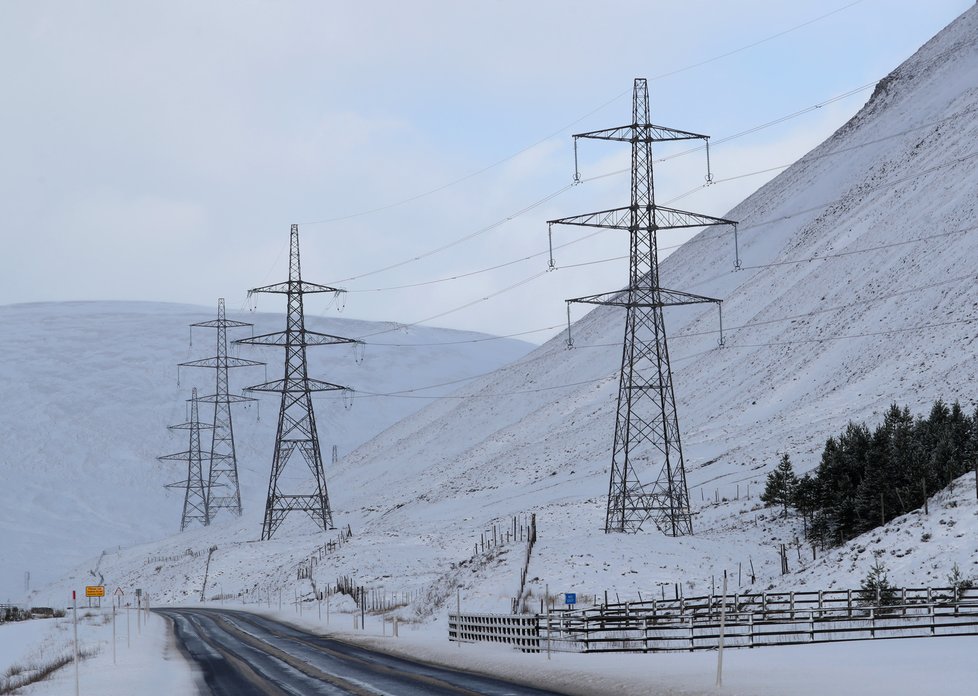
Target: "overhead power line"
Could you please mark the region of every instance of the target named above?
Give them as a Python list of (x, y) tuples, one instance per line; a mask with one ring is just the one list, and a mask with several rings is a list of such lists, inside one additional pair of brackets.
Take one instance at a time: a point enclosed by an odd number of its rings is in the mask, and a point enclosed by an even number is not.
[[(373, 275), (420, 260), (494, 229), (549, 201), (573, 186), (568, 185), (531, 204), (523, 209), (451, 243), (389, 266), (335, 282), (345, 282)], [(378, 292), (405, 289), (453, 281), (500, 269), (546, 255), (547, 251), (543, 251), (465, 273), (429, 280), (383, 287), (349, 290), (349, 292)], [(873, 145), (920, 130), (944, 123), (977, 112), (978, 107), (972, 107), (946, 117), (912, 127), (862, 143), (821, 154), (809, 156), (809, 161), (835, 156)], [(720, 144), (777, 124), (812, 111), (868, 88), (876, 83), (871, 83), (795, 112), (714, 142)], [(793, 162), (713, 180), (711, 184), (699, 185), (669, 200), (666, 204), (671, 204), (707, 187), (785, 169)], [(583, 178), (582, 183), (627, 173), (627, 168)], [(579, 243), (599, 233), (593, 233), (554, 247), (555, 250)], [(697, 147), (656, 160), (661, 162), (704, 149)], [(659, 246), (660, 251), (673, 250), (681, 244)], [(740, 227), (742, 231), (750, 227)]]
[[(471, 179), (510, 161), (546, 142), (562, 134), (574, 126), (628, 95), (630, 90), (624, 90), (586, 113), (558, 129), (509, 155), (443, 184), (393, 202), (351, 213), (312, 221), (299, 222), (303, 225), (317, 225), (343, 221), (387, 210), (407, 204), (440, 192)], [(659, 80), (715, 62), (751, 49), (811, 25), (856, 6), (865, 0), (856, 0), (838, 8), (762, 38), (753, 42), (693, 64), (688, 65), (651, 77), (651, 81)]]

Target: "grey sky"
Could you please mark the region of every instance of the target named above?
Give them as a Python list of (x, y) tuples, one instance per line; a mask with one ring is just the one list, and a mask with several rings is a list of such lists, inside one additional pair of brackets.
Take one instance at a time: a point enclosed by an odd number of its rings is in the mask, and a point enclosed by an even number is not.
[[(347, 279), (346, 317), (413, 322), (480, 299), (546, 270), (545, 256), (452, 282), (376, 291), (475, 271), (544, 251), (547, 244), (545, 219), (627, 204), (627, 177), (621, 174), (587, 182), (450, 249), (381, 273), (364, 275), (493, 226), (566, 186), (574, 173), (570, 133), (619, 125), (629, 121), (632, 78), (649, 77), (654, 122), (723, 138), (834, 97), (880, 78), (969, 6), (971, 0), (796, 1), (479, 2), (87, 2), (6, 0), (0, 3), (0, 86), (5, 107), (0, 112), (0, 230), (0, 303), (100, 299), (160, 300), (212, 305), (219, 295), (241, 309), (247, 288), (285, 278), (288, 225), (301, 222), (304, 276), (320, 283)], [(617, 261), (547, 273), (508, 292), (433, 320), (432, 324), (510, 334), (562, 323), (565, 298), (612, 289), (625, 282), (625, 262)], [(714, 147), (712, 168), (719, 179), (790, 163), (844, 122), (872, 93), (868, 89), (797, 118)], [(721, 215), (776, 171), (704, 188), (674, 205), (685, 209)], [(662, 201), (703, 183), (703, 159), (698, 154), (663, 163), (656, 176)], [(557, 253), (563, 266), (627, 254), (626, 239), (609, 231)], [(581, 149), (581, 172), (586, 178), (626, 167), (627, 146), (588, 142)], [(584, 230), (560, 230), (561, 243), (584, 235)], [(260, 310), (282, 310), (274, 299), (262, 299)], [(317, 298), (307, 312), (334, 311)], [(525, 336), (541, 341), (553, 331)]]

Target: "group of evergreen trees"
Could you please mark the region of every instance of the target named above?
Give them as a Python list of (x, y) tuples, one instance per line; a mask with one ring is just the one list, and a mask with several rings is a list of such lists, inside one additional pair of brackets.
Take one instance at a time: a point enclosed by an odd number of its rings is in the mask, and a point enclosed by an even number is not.
[(974, 469), (978, 458), (978, 410), (970, 418), (956, 402), (950, 407), (938, 399), (927, 418), (914, 418), (907, 407), (891, 406), (880, 425), (873, 432), (864, 424), (850, 423), (841, 435), (827, 440), (819, 467), (812, 473), (799, 478), (795, 475), (788, 455), (784, 454), (778, 466), (768, 477), (762, 500), (769, 505), (782, 506), (785, 516), (792, 507), (805, 518), (809, 540), (822, 546), (839, 544), (923, 505), (928, 496), (949, 485), (958, 477)]

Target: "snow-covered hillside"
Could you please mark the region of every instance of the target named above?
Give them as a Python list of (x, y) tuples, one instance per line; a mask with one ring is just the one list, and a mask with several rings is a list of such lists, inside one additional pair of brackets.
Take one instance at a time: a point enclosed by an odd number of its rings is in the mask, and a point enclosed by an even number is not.
[[(0, 598), (19, 601), (27, 571), (37, 586), (100, 551), (168, 536), (179, 529), (183, 491), (165, 491), (162, 485), (186, 478), (186, 464), (156, 461), (158, 455), (187, 450), (186, 431), (167, 431), (167, 425), (184, 422), (192, 385), (205, 394), (214, 393), (214, 370), (182, 368), (178, 385), (176, 363), (216, 355), (216, 331), (195, 328), (191, 347), (188, 324), (213, 319), (217, 309), (168, 304), (91, 302), (0, 306), (5, 356), (0, 368), (4, 396), (0, 409), (0, 479), (5, 503), (0, 508)], [(482, 374), (525, 354), (531, 345), (507, 339), (483, 341), (484, 335), (429, 328), (397, 329), (370, 337), (360, 363), (350, 347), (309, 349), (310, 374), (364, 392), (348, 411), (338, 399), (316, 399), (323, 450), (328, 465), (333, 443), (341, 456), (426, 403), (424, 399), (369, 397), (369, 392), (390, 392)], [(258, 537), (274, 441), (278, 403), (273, 397), (263, 397), (260, 405), (237, 406), (234, 413), (242, 493), (252, 536)], [(308, 327), (354, 338), (393, 328), (389, 325), (310, 315)], [(229, 311), (229, 317), (253, 323), (258, 334), (282, 329), (284, 315)], [(283, 351), (250, 349), (239, 354), (267, 362), (269, 379), (282, 373)], [(232, 391), (266, 380), (263, 367), (231, 370)], [(230, 339), (250, 335), (248, 328), (229, 330)], [(201, 411), (202, 421), (213, 417), (206, 404)], [(445, 392), (446, 388), (419, 393), (426, 396)]]
[[(600, 308), (576, 323), (571, 351), (561, 335), (530, 354), (397, 423), (341, 460), (330, 481), (337, 523), (353, 527), (354, 539), (314, 568), (313, 579), (321, 585), (343, 574), (387, 591), (424, 590), (418, 610), (450, 596), (460, 584), (465, 605), (506, 612), (518, 588), (521, 544), (497, 554), (471, 556), (482, 532), (521, 513), (537, 513), (540, 536), (530, 566), (531, 591), (635, 594), (682, 582), (690, 594), (705, 590), (726, 570), (746, 585), (748, 563), (756, 570), (756, 587), (805, 582), (808, 551), (790, 565), (795, 573), (782, 580), (777, 548), (800, 534), (800, 527), (760, 508), (756, 493), (784, 450), (802, 472), (816, 466), (823, 442), (853, 419), (875, 423), (892, 401), (922, 412), (935, 399), (960, 400), (971, 412), (978, 394), (974, 349), (978, 305), (973, 288), (978, 257), (978, 221), (974, 192), (978, 186), (978, 9), (971, 9), (880, 83), (867, 105), (837, 133), (724, 217), (740, 221), (740, 270), (734, 270), (734, 235), (707, 229), (662, 263), (663, 286), (724, 299), (725, 347), (718, 347), (715, 308), (692, 307), (668, 312), (667, 323), (696, 536), (670, 539), (650, 528), (635, 536), (602, 534), (624, 317), (619, 310)], [(323, 539), (295, 532), (265, 544), (243, 544), (250, 532), (241, 526), (203, 532), (106, 557), (103, 567), (120, 583), (152, 586), (162, 601), (180, 601), (200, 594), (204, 568), (193, 556), (157, 564), (146, 560), (218, 544), (209, 571), (226, 593), (244, 590), (310, 592), (309, 580), (296, 580), (295, 565)], [(978, 572), (974, 536), (948, 534), (939, 545), (917, 542), (909, 562), (893, 562), (891, 581), (941, 583), (953, 560), (970, 562), (964, 573)], [(869, 569), (870, 558), (852, 565), (816, 560), (810, 581), (852, 583)], [(975, 507), (963, 497), (943, 515), (974, 518)]]

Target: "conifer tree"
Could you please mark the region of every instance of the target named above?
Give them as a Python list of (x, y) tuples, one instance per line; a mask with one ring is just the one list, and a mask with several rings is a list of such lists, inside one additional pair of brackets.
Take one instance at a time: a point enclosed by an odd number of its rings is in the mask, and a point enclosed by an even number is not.
[(878, 556), (866, 577), (862, 582), (859, 594), (861, 603), (865, 606), (880, 607), (892, 606), (896, 603), (897, 593), (893, 585), (889, 582), (887, 570)]
[(795, 492), (798, 485), (798, 479), (795, 474), (788, 454), (784, 453), (777, 467), (768, 475), (764, 492), (761, 496), (761, 500), (767, 505), (781, 505), (783, 509), (783, 515), (787, 517), (789, 505), (793, 504), (795, 499)]

